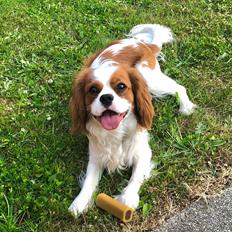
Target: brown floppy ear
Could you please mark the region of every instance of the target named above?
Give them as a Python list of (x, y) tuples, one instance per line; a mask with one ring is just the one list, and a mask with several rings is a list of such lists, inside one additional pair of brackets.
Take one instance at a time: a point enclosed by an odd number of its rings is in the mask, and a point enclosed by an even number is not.
[(69, 132), (73, 135), (78, 134), (76, 133), (84, 132), (86, 128), (85, 126), (88, 118), (87, 117), (87, 111), (85, 101), (85, 84), (88, 77), (89, 71), (89, 69), (84, 69), (76, 76), (73, 82), (72, 90), (72, 94), (70, 99), (69, 106), (71, 116), (72, 120), (72, 126)]
[(152, 103), (152, 98), (150, 94), (146, 83), (144, 79), (138, 72), (138, 71), (133, 68), (132, 68), (130, 69), (129, 70), (129, 74), (130, 80), (132, 84), (132, 88), (134, 96), (134, 112), (137, 118), (138, 123), (144, 128), (148, 129), (151, 128), (152, 124), (152, 120), (154, 115), (154, 109)]

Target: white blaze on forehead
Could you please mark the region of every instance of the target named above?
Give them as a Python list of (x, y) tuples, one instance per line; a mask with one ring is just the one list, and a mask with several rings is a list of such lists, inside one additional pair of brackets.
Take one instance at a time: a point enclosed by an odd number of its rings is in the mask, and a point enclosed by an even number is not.
[(111, 66), (109, 67), (99, 68), (94, 70), (93, 73), (93, 79), (96, 80), (100, 81), (103, 85), (107, 85), (109, 86), (110, 79), (112, 75), (117, 69), (119, 67), (115, 66)]

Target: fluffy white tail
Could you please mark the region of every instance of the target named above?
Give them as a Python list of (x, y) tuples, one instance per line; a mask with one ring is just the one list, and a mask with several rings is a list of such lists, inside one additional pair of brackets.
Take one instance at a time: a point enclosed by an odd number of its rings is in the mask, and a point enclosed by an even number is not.
[(129, 34), (127, 35), (130, 37), (135, 38), (149, 44), (154, 44), (161, 48), (164, 43), (169, 43), (173, 41), (173, 37), (171, 29), (167, 27), (157, 24), (141, 24), (132, 28)]

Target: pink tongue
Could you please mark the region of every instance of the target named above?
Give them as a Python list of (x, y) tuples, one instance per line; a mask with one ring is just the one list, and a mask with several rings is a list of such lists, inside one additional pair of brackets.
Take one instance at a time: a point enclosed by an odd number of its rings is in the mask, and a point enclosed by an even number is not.
[(100, 122), (103, 127), (107, 130), (109, 130), (116, 129), (119, 125), (121, 121), (123, 118), (123, 114), (114, 114), (107, 113), (103, 114), (100, 118)]

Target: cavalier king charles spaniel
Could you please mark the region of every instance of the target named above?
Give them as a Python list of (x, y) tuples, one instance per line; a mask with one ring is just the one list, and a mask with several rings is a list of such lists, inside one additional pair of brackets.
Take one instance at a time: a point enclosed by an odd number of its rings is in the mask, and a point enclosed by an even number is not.
[(87, 168), (87, 172), (80, 192), (68, 209), (75, 216), (87, 210), (88, 207), (92, 201), (92, 196), (95, 191), (104, 169), (106, 169), (111, 172), (121, 168), (129, 167), (133, 167), (132, 175), (127, 186), (117, 198), (118, 200), (131, 207), (136, 208), (139, 202), (139, 197), (138, 193), (141, 185), (149, 176), (153, 167), (151, 159), (152, 153), (149, 143), (148, 129), (151, 128), (154, 111), (152, 103), (152, 96), (161, 97), (168, 95), (174, 96), (178, 94), (180, 107), (179, 112), (185, 115), (190, 115), (196, 107), (189, 99), (186, 93), (186, 89), (164, 74), (161, 70), (157, 59), (163, 44), (171, 42), (173, 38), (171, 30), (164, 26), (156, 24), (144, 24), (133, 27), (126, 39), (118, 40), (113, 42), (105, 48), (91, 56), (86, 62), (84, 67), (75, 78), (73, 83), (72, 94), (70, 101), (70, 109), (72, 120), (71, 134), (76, 134), (82, 132), (88, 137), (89, 143), (89, 160)]

